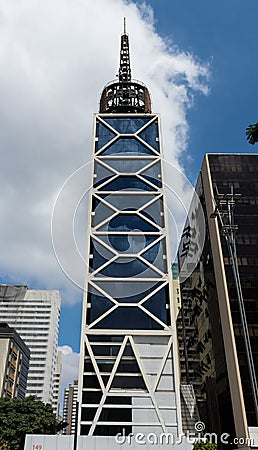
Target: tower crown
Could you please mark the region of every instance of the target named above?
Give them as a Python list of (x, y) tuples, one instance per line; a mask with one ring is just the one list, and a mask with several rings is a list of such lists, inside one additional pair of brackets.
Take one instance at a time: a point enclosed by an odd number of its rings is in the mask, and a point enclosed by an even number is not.
[(132, 80), (131, 77), (130, 56), (129, 47), (129, 37), (126, 31), (126, 20), (124, 17), (124, 30), (121, 36), (120, 61), (118, 81), (112, 81), (105, 86), (102, 93), (100, 103), (100, 113), (151, 113), (151, 103), (149, 91), (145, 85), (137, 80)]

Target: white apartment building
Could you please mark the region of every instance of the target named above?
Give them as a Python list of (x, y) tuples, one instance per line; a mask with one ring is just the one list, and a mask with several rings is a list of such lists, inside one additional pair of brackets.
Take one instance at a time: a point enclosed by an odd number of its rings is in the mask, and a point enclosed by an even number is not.
[(67, 422), (68, 424), (64, 430), (63, 428), (63, 434), (70, 435), (74, 435), (76, 430), (77, 403), (78, 399), (78, 380), (74, 380), (74, 383), (69, 385), (65, 390), (64, 393), (63, 416), (63, 422)]
[(60, 295), (58, 290), (29, 290), (27, 286), (0, 285), (0, 321), (6, 322), (18, 332), (29, 348), (31, 353), (26, 396), (33, 395), (45, 403), (53, 403), (54, 380), (56, 371), (60, 309)]
[(59, 415), (60, 395), (60, 381), (62, 369), (62, 351), (58, 350), (56, 366), (56, 370), (54, 378), (53, 398), (52, 404), (53, 410), (53, 411), (58, 419)]

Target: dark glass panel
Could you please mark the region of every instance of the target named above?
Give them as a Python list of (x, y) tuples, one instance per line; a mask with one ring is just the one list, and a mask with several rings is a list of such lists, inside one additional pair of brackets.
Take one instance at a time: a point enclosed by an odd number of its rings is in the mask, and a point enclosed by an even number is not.
[(153, 152), (142, 144), (137, 139), (133, 138), (119, 138), (115, 143), (111, 145), (100, 154), (103, 155), (114, 155), (118, 154), (123, 155), (153, 155)]
[(123, 396), (125, 397), (119, 396), (108, 396), (106, 399), (105, 404), (110, 404), (121, 405), (125, 404), (126, 405), (131, 405), (132, 403), (132, 398), (128, 396)]
[(100, 149), (116, 136), (117, 135), (108, 128), (106, 127), (101, 123), (99, 121), (97, 124), (96, 136), (98, 137), (98, 141), (96, 143), (96, 151), (98, 151)]
[(126, 191), (123, 191), (123, 193), (117, 192), (112, 192), (107, 194), (99, 192), (98, 195), (103, 198), (111, 205), (118, 209), (125, 211), (137, 210), (149, 202), (155, 197), (155, 193), (150, 193), (150, 191), (141, 191), (141, 195), (137, 194), (138, 193), (132, 194), (126, 194)]
[(133, 254), (133, 253), (137, 253), (149, 245), (157, 239), (157, 236), (153, 236), (140, 234), (139, 235), (133, 234), (129, 234), (131, 235), (109, 235), (108, 238), (110, 243), (113, 248), (119, 252), (125, 252)]
[(152, 191), (155, 189), (146, 183), (145, 183), (141, 180), (135, 176), (119, 176), (119, 177), (104, 186), (103, 186), (102, 190), (105, 191), (119, 191), (123, 190), (138, 191)]
[(91, 269), (95, 270), (100, 267), (104, 264), (110, 259), (108, 258), (106, 258), (99, 253), (93, 244), (93, 240), (91, 240), (91, 246), (93, 257), (94, 258), (90, 258), (89, 263)]
[(91, 308), (89, 308), (89, 313), (90, 323), (94, 322), (95, 320), (103, 314), (114, 306), (114, 304), (108, 299), (104, 297), (89, 293), (88, 296), (88, 300), (91, 304)]
[(139, 135), (142, 139), (150, 145), (156, 150), (159, 151), (159, 142), (155, 141), (158, 136), (158, 126), (156, 122), (153, 123), (142, 131)]
[(85, 436), (88, 435), (89, 431), (91, 427), (90, 425), (81, 425), (81, 432), (80, 434)]
[(134, 356), (134, 354), (130, 344), (128, 343), (127, 343), (123, 353), (123, 356)]
[(92, 350), (95, 356), (116, 356), (118, 353), (120, 349), (120, 345), (98, 345), (92, 345)]
[(161, 282), (155, 283), (151, 281), (147, 282), (139, 281), (139, 279), (135, 279), (135, 281), (126, 280), (120, 281), (107, 281), (104, 279), (101, 281), (95, 281), (96, 284), (106, 292), (111, 295), (120, 302), (137, 302), (141, 300), (156, 289), (157, 287), (161, 285)]
[(111, 314), (105, 318), (95, 325), (95, 328), (122, 329), (163, 329), (163, 327), (150, 317), (138, 308), (130, 307), (122, 307), (117, 309)]
[(97, 388), (99, 389), (100, 387), (98, 379), (96, 375), (84, 375), (83, 378), (83, 387), (86, 388)]
[(163, 207), (163, 201), (160, 199), (159, 199), (148, 206), (141, 211), (141, 214), (147, 216), (145, 217), (151, 218), (152, 221), (157, 224), (161, 227), (163, 228), (164, 226), (164, 220), (163, 213), (161, 216), (161, 212), (162, 214), (164, 210)]
[(115, 231), (118, 232), (129, 232), (135, 230), (139, 230), (143, 232), (158, 232), (157, 228), (146, 221), (142, 218), (135, 214), (128, 214), (124, 213), (126, 214), (120, 214), (112, 219), (110, 221), (108, 225), (108, 231), (111, 232)]
[(84, 362), (84, 372), (95, 372), (95, 370), (91, 360), (90, 359), (86, 359)]
[(124, 376), (116, 375), (114, 378), (113, 383), (112, 381), (111, 389), (119, 388), (120, 389), (142, 389), (146, 390), (146, 387), (143, 378), (140, 376)]
[(124, 278), (128, 278), (142, 274), (143, 277), (151, 277), (149, 278), (156, 277), (156, 279), (159, 275), (140, 260), (136, 258), (131, 258), (118, 258), (115, 262), (111, 263), (100, 271), (97, 275), (102, 276)]
[(153, 178), (153, 179), (158, 180), (161, 178), (161, 164), (159, 160), (158, 160), (154, 163), (148, 168), (141, 172), (141, 176)]
[(92, 421), (94, 419), (97, 409), (98, 408), (84, 408), (84, 406), (81, 410), (81, 420), (84, 421)]
[(108, 382), (110, 376), (101, 375), (104, 385), (106, 386)]
[(144, 307), (162, 321), (167, 324), (167, 317), (166, 304), (169, 303), (169, 296), (168, 287), (166, 286), (160, 290), (155, 294), (148, 300), (143, 304)]
[(92, 342), (122, 342), (124, 338), (124, 336), (120, 336), (98, 335), (88, 335), (88, 340)]
[[(151, 247), (145, 252), (141, 256), (149, 262), (159, 267), (160, 268), (160, 264), (159, 266), (156, 264), (157, 255), (158, 256), (161, 244), (160, 241), (158, 243)], [(163, 256), (161, 253), (161, 257), (163, 263)], [(164, 269), (164, 262), (162, 265), (162, 269)]]
[(118, 159), (103, 157), (103, 161), (111, 167), (121, 173), (122, 172), (126, 173), (126, 172), (135, 174), (137, 172), (145, 167), (153, 161), (153, 159), (140, 159), (126, 158)]
[(103, 394), (102, 393), (101, 391), (83, 391), (82, 394), (82, 403), (89, 404), (99, 404)]
[(94, 257), (90, 259), (90, 268), (94, 270), (98, 269), (100, 267), (108, 261), (115, 255), (103, 246), (99, 244), (100, 243), (92, 239), (91, 244), (91, 248), (93, 256)]
[(124, 408), (113, 408), (115, 409), (109, 408), (103, 408), (100, 416), (99, 421), (114, 422), (131, 422), (132, 420), (132, 409), (130, 408), (122, 409)]
[(135, 133), (151, 119), (147, 118), (135, 118), (132, 117), (128, 118), (105, 118), (105, 122), (109, 124), (111, 126), (117, 131), (122, 134), (133, 134)]
[(114, 215), (114, 210), (109, 207), (102, 202), (101, 202), (98, 207), (94, 210), (95, 214), (96, 215), (92, 215), (91, 220), (92, 218), (92, 226), (95, 227), (97, 226), (106, 219), (111, 216)]
[(145, 297), (151, 293), (156, 288), (159, 283), (157, 284), (154, 285), (156, 286), (151, 285), (150, 289), (146, 290), (148, 291), (141, 292), (141, 288), (142, 287), (138, 285), (138, 288), (140, 291), (139, 293), (129, 297), (116, 297), (116, 298), (119, 302), (130, 303), (135, 303), (140, 301)]
[(99, 367), (100, 372), (111, 372), (113, 368), (115, 361), (115, 359), (97, 359), (98, 369)]
[(135, 359), (129, 360), (122, 359), (119, 364), (117, 370), (118, 373), (140, 373), (140, 370), (137, 362)]
[[(161, 181), (157, 179), (143, 174), (142, 176), (147, 180), (158, 187), (159, 188), (163, 187), (162, 186), (162, 185)], [(153, 189), (152, 187), (151, 189)]]
[[(100, 202), (93, 194), (92, 201), (92, 211), (93, 213)], [(106, 196), (105, 194), (104, 197)], [(103, 195), (102, 196), (103, 198)]]

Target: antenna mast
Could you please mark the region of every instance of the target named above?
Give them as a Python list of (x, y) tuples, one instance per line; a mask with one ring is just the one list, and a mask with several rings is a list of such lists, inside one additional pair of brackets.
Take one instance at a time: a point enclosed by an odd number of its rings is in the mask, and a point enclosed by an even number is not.
[(130, 56), (129, 49), (129, 37), (127, 33), (126, 32), (126, 18), (124, 18), (124, 31), (122, 35), (121, 36), (121, 42), (120, 57), (119, 78), (119, 82), (130, 82), (131, 80)]

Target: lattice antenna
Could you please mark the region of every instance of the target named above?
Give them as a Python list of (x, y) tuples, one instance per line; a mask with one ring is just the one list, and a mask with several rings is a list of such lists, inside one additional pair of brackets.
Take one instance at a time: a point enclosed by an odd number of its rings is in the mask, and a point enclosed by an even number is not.
[(126, 31), (126, 18), (124, 18), (124, 31), (122, 35), (121, 36), (121, 42), (120, 57), (119, 78), (119, 82), (130, 82), (131, 80), (130, 56), (129, 49), (129, 37)]
[(124, 17), (124, 28), (121, 37), (120, 60), (118, 79), (107, 84), (103, 89), (100, 101), (100, 113), (151, 113), (151, 101), (149, 92), (146, 86), (138, 80), (132, 80), (131, 77), (130, 56), (129, 47), (129, 37), (126, 28), (126, 20)]

